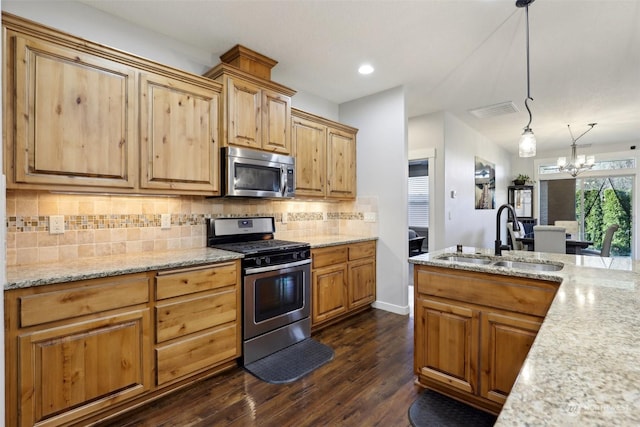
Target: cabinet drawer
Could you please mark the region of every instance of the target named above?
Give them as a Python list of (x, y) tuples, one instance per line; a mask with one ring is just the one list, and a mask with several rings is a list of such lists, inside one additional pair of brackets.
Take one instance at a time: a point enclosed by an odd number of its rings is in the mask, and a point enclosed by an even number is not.
[(311, 254), (312, 256), (312, 268), (314, 269), (336, 264), (345, 263), (348, 259), (348, 249), (346, 245), (342, 245), (340, 246), (336, 246), (317, 249), (312, 250)]
[(349, 246), (349, 261), (370, 257), (374, 257), (376, 252), (376, 245), (375, 241), (371, 242), (368, 242), (353, 244)]
[(157, 370), (157, 381), (160, 385), (214, 365), (226, 359), (231, 359), (239, 356), (239, 352), (237, 336), (237, 325), (233, 323), (195, 336), (156, 348)]
[(137, 275), (133, 276), (123, 276), (105, 279), (78, 282), (78, 286), (70, 289), (25, 296), (20, 297), (20, 327), (31, 326), (53, 321), (102, 312), (108, 310), (140, 304), (147, 303), (149, 299), (148, 279), (146, 275)]
[(237, 320), (237, 306), (236, 287), (222, 291), (191, 298), (156, 304), (156, 326), (157, 342), (163, 342), (175, 338)]
[(219, 288), (236, 284), (239, 279), (238, 276), (239, 271), (237, 267), (237, 263), (227, 263), (214, 266), (210, 266), (194, 269), (176, 270), (159, 273), (156, 279), (156, 297), (158, 300)]
[(502, 309), (516, 312), (544, 317), (555, 295), (559, 284), (555, 282), (517, 277), (472, 272), (427, 266), (419, 266), (415, 271), (415, 281), (418, 293)]

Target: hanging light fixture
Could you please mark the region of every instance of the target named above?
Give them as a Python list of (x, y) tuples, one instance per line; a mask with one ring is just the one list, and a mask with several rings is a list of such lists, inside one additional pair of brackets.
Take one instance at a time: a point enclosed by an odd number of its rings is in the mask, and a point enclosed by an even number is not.
[(557, 164), (559, 171), (568, 172), (571, 176), (575, 177), (580, 173), (592, 169), (595, 163), (595, 156), (591, 155), (587, 156), (583, 155), (577, 155), (577, 150), (576, 141), (579, 139), (592, 129), (598, 123), (590, 123), (588, 129), (576, 138), (574, 138), (569, 125), (567, 125), (572, 139), (570, 163), (567, 163), (566, 157), (558, 157)]
[(525, 106), (529, 114), (529, 121), (522, 134), (519, 141), (519, 157), (532, 157), (536, 155), (536, 139), (530, 126), (532, 119), (532, 115), (528, 103), (529, 100), (533, 100), (530, 95), (529, 49), (529, 27), (528, 6), (536, 0), (516, 0), (516, 6), (520, 8), (525, 7), (526, 23), (526, 47), (527, 69), (527, 97), (525, 100)]

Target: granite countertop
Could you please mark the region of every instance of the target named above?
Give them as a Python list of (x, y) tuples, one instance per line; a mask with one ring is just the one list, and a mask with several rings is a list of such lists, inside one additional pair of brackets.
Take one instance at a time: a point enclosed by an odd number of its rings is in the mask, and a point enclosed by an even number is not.
[(337, 245), (356, 243), (374, 240), (378, 240), (377, 236), (360, 236), (341, 234), (336, 235), (316, 235), (306, 236), (303, 238), (293, 240), (303, 240), (311, 244), (311, 249)]
[[(561, 271), (536, 272), (470, 264), (434, 259), (441, 255), (455, 252), (455, 247), (409, 258), (409, 263), (439, 266), (561, 281), (558, 291), (513, 388), (497, 420), (496, 426), (565, 426), (640, 425), (640, 313), (640, 263), (626, 258), (607, 258), (519, 251), (506, 252), (496, 258), (565, 264)], [(463, 255), (479, 254), (493, 257), (493, 250), (464, 247)]]
[(156, 270), (179, 268), (239, 259), (244, 256), (238, 253), (209, 248), (198, 248), (194, 249), (175, 250), (159, 252), (148, 252), (136, 254), (104, 256), (77, 259), (60, 263), (47, 263), (7, 267), (7, 282), (3, 289), (7, 290), (104, 277)]
[[(203, 248), (172, 250), (160, 252), (148, 252), (124, 255), (103, 256), (77, 259), (60, 263), (49, 263), (15, 266), (7, 266), (7, 281), (3, 289), (7, 290), (104, 277), (156, 270), (179, 268), (220, 262), (242, 258), (243, 254), (204, 247)], [(313, 248), (375, 240), (378, 237), (369, 237), (346, 235), (312, 235), (301, 238), (290, 238), (289, 240), (309, 242)]]

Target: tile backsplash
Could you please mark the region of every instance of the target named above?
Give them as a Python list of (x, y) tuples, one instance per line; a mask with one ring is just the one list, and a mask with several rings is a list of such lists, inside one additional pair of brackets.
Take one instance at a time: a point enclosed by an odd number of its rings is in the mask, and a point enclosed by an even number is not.
[[(7, 265), (23, 265), (41, 262), (53, 262), (85, 257), (186, 248), (204, 247), (206, 243), (205, 218), (253, 216), (273, 216), (276, 221), (276, 237), (302, 240), (306, 234), (326, 234), (377, 235), (377, 222), (365, 222), (365, 213), (377, 213), (377, 198), (359, 198), (355, 201), (330, 202), (322, 201), (293, 201), (209, 198), (194, 196), (171, 197), (167, 196), (73, 195), (52, 193), (41, 191), (20, 191), (8, 190), (6, 199), (7, 237)], [(64, 234), (49, 234), (49, 215), (64, 215)], [(161, 229), (161, 214), (170, 214), (171, 228)]]

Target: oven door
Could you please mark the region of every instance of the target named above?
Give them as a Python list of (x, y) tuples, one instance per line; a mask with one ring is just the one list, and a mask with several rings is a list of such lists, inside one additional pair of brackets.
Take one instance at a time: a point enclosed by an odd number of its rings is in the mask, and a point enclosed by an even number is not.
[(243, 293), (244, 330), (243, 335), (246, 340), (274, 330), (310, 316), (310, 299), (311, 259), (280, 265), (245, 269)]

